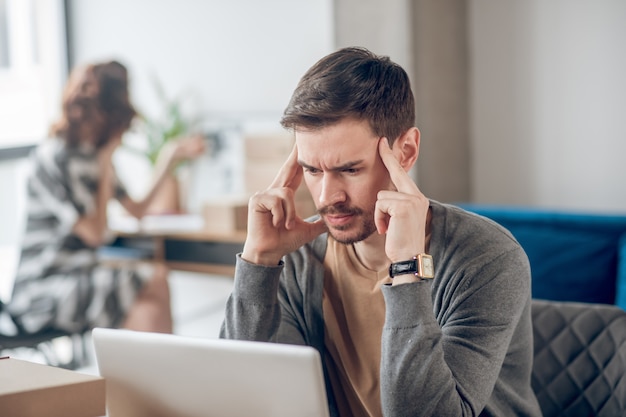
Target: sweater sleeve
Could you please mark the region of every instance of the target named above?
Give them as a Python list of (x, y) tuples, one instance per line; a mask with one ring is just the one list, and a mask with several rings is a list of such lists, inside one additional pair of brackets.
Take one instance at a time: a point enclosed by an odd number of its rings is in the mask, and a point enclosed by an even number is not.
[(284, 288), (280, 286), (280, 278), (285, 266), (283, 262), (276, 266), (272, 267), (257, 265), (247, 262), (238, 254), (236, 260), (234, 286), (226, 306), (225, 317), (220, 330), (220, 338), (286, 343), (304, 345), (305, 341), (303, 331), (291, 305), (284, 300), (286, 293)]
[(283, 264), (271, 267), (256, 265), (248, 262), (241, 258), (241, 254), (237, 254), (233, 289), (226, 304), (225, 317), (220, 330), (220, 338), (260, 341), (273, 341), (275, 337), (280, 321), (280, 309), (277, 299), (277, 291), (280, 274), (283, 268)]
[[(403, 416), (414, 415), (417, 409), (422, 416), (441, 415), (465, 416), (481, 414), (492, 394), (496, 383), (510, 384), (513, 392), (517, 383), (521, 389), (529, 383), (520, 376), (520, 381), (498, 381), (513, 336), (529, 298), (529, 269), (526, 257), (522, 250), (516, 248), (504, 253), (487, 263), (454, 271), (445, 271), (434, 280), (396, 286), (387, 286), (382, 289), (386, 304), (386, 318), (382, 339), (381, 378), (381, 398), (384, 415)], [(522, 364), (528, 369), (531, 364)]]
[(238, 254), (236, 260), (234, 286), (226, 306), (225, 318), (219, 336), (225, 338), (264, 341), (313, 346), (322, 353), (324, 349), (323, 344), (322, 294), (324, 269), (322, 261), (325, 253), (327, 236), (323, 234), (284, 258), (279, 265), (270, 267), (256, 265), (246, 261)]

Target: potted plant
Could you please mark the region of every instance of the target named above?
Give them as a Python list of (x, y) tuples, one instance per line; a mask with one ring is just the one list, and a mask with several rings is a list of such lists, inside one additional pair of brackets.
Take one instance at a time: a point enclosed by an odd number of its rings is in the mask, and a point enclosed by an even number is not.
[[(139, 148), (125, 144), (125, 147), (135, 153), (143, 155), (154, 169), (159, 155), (164, 146), (172, 141), (197, 131), (200, 123), (200, 118), (187, 116), (183, 110), (183, 100), (178, 97), (168, 97), (161, 83), (155, 78), (154, 83), (155, 90), (161, 109), (158, 115), (151, 117), (146, 114), (140, 114), (138, 119), (137, 130), (145, 140), (145, 147)], [(161, 188), (160, 192), (154, 199), (147, 212), (154, 214), (176, 214), (184, 211), (182, 206), (178, 172), (174, 172), (171, 176), (167, 177), (166, 181)]]

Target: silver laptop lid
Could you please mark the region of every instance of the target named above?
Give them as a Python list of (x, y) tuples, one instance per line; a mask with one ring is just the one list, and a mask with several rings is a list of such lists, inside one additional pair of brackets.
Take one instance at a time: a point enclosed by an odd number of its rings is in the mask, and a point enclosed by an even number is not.
[(106, 379), (107, 393), (107, 412), (109, 417), (212, 417), (290, 417), (297, 416), (328, 417), (328, 410), (320, 354), (313, 347), (259, 342), (196, 338), (164, 334), (97, 328), (92, 333), (99, 373)]

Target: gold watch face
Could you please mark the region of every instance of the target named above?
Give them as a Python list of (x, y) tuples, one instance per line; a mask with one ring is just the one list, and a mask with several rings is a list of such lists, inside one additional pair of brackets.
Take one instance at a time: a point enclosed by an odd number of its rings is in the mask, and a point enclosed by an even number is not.
[(424, 278), (433, 278), (434, 276), (434, 266), (432, 257), (427, 255), (426, 256), (422, 255), (421, 257), (420, 255), (421, 265), (421, 277)]

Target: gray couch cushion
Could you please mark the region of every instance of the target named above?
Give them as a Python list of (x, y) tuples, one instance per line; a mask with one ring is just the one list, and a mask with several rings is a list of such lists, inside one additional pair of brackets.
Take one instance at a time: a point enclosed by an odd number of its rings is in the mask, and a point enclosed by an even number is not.
[(533, 300), (534, 358), (532, 377), (532, 386), (536, 394), (545, 417), (556, 416), (626, 416), (626, 312), (618, 307), (610, 305)]

